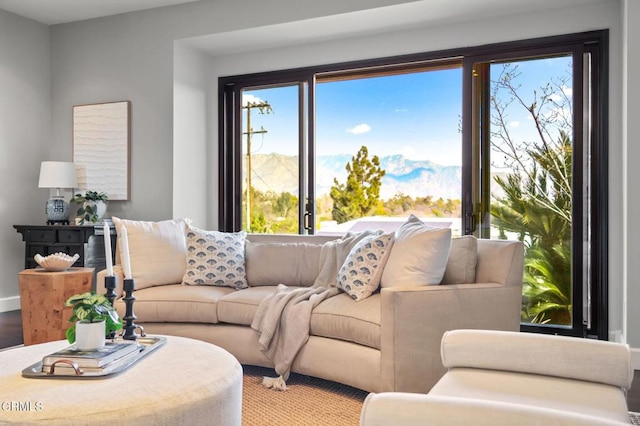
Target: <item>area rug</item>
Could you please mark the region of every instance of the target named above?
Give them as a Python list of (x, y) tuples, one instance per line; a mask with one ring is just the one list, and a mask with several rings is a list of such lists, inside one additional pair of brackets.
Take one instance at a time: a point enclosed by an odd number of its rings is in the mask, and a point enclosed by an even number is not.
[(358, 425), (362, 404), (368, 392), (337, 383), (316, 378), (292, 373), (287, 382), (287, 391), (277, 391), (265, 388), (261, 383), (263, 376), (274, 377), (273, 369), (250, 366), (243, 366), (244, 373), (243, 380), (243, 407), (242, 412), (243, 426), (266, 426), (270, 425), (287, 426), (311, 425), (318, 426), (343, 426)]
[(634, 425), (638, 425), (640, 426), (640, 413), (633, 412), (629, 412), (629, 419), (631, 424)]

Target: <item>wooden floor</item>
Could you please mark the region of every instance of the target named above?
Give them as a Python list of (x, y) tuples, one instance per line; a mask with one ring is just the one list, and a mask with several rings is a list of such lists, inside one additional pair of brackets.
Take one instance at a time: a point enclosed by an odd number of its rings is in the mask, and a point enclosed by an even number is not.
[(17, 345), (23, 344), (21, 314), (19, 310), (18, 311), (4, 312), (0, 312), (0, 349)]
[[(22, 332), (22, 325), (20, 311), (12, 311), (8, 312), (0, 313), (0, 349), (13, 346), (18, 345), (23, 343)], [(627, 402), (630, 411), (636, 412), (640, 412), (640, 370), (636, 370), (634, 374), (634, 381), (632, 387), (627, 394)]]

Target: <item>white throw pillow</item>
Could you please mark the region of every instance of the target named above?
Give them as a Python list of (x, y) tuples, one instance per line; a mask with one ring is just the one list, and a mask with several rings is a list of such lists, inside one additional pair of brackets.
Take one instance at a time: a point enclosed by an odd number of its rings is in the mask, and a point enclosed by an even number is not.
[(340, 269), (337, 278), (337, 287), (345, 291), (350, 297), (356, 301), (360, 301), (370, 296), (378, 289), (385, 264), (391, 252), (394, 241), (394, 234), (390, 233), (382, 235), (367, 237), (359, 242), (352, 248)]
[[(135, 281), (136, 290), (154, 286), (180, 283), (185, 272), (186, 254), (186, 246), (185, 235), (187, 220), (183, 219), (168, 220), (155, 222), (147, 221), (135, 221), (112, 217), (118, 236), (122, 235), (122, 229), (126, 226), (132, 277)], [(120, 236), (118, 240), (119, 264), (122, 264), (122, 242)]]
[(245, 246), (246, 232), (229, 233), (216, 231), (208, 231), (199, 229), (192, 226), (188, 226), (186, 234), (187, 253), (186, 270), (181, 282), (186, 285), (208, 285), (234, 288), (239, 289), (247, 288), (245, 261)]
[(442, 284), (452, 284), (471, 283), (475, 282), (477, 259), (477, 240), (476, 236), (466, 235), (451, 240), (451, 246), (446, 268), (442, 282)]
[(451, 228), (435, 228), (426, 225), (412, 214), (409, 219), (396, 230), (394, 244), (384, 269), (381, 280), (381, 288), (389, 287), (419, 285), (438, 285), (442, 280), (448, 259), (451, 242)]

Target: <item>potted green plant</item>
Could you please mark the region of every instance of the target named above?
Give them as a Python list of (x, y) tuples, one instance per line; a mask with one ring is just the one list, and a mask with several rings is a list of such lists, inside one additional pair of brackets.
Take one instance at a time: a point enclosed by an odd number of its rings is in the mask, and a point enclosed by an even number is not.
[(104, 346), (106, 336), (122, 328), (122, 322), (117, 312), (105, 296), (91, 292), (87, 292), (71, 296), (65, 303), (65, 306), (72, 307), (72, 315), (68, 321), (74, 324), (66, 330), (66, 336), (70, 344), (76, 343), (78, 350), (95, 350)]
[(80, 193), (76, 194), (71, 198), (70, 202), (76, 203), (80, 205), (76, 213), (79, 220), (79, 224), (83, 224), (86, 222), (96, 223), (100, 220), (106, 211), (106, 203), (108, 199), (108, 195), (104, 192), (100, 192), (87, 190), (84, 195)]

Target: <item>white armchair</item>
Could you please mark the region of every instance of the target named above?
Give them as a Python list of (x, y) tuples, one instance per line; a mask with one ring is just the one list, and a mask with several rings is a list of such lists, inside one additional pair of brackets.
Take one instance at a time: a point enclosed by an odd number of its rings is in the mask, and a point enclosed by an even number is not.
[(363, 405), (360, 422), (361, 426), (416, 425), (592, 425), (629, 424), (626, 394), (633, 377), (628, 345), (586, 339), (526, 333), (480, 330), (455, 330), (444, 334), (441, 345), (441, 358), (447, 372), (427, 394), (393, 393), (370, 394)]

